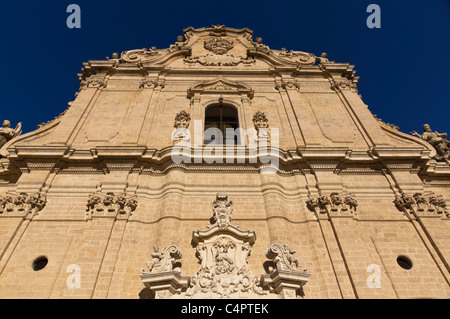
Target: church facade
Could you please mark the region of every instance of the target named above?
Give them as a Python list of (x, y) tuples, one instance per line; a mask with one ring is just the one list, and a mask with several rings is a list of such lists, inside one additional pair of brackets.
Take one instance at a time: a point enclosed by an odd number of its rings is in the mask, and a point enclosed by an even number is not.
[(187, 28), (174, 44), (165, 49), (150, 48), (126, 51), (103, 60), (84, 63), (80, 79), (80, 90), (64, 113), (29, 133), (21, 134), (20, 123), (14, 130), (6, 120), (0, 133), (0, 298), (262, 298), (326, 299), (331, 298), (450, 298), (450, 214), (447, 204), (450, 200), (449, 142), (444, 133), (433, 132), (428, 124), (422, 133), (407, 134), (375, 117), (358, 93), (354, 65), (329, 61), (326, 53), (319, 56), (301, 51), (270, 49), (248, 29), (234, 29), (219, 25), (201, 29)]

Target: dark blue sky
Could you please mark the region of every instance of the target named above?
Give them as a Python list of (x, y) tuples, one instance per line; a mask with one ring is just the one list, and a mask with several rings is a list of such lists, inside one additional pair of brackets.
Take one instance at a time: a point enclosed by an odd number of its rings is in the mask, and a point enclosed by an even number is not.
[[(254, 37), (263, 37), (263, 43), (274, 49), (283, 48), (315, 53), (327, 52), (331, 61), (353, 63), (360, 79), (358, 89), (370, 110), (385, 121), (399, 125), (402, 132), (421, 131), (422, 123), (429, 123), (433, 130), (450, 133), (449, 117), (450, 113), (450, 0), (388, 0), (251, 1), (82, 1), (2, 1), (0, 24), (1, 44), (0, 57), (2, 62), (0, 120), (9, 119), (14, 127), (21, 120), (24, 132), (33, 131), (38, 124), (52, 119), (66, 109), (68, 102), (73, 100), (79, 85), (76, 74), (81, 72), (82, 62), (104, 58), (114, 52), (150, 47), (167, 48), (186, 27), (207, 27), (218, 24), (236, 28), (248, 27), (254, 31)], [(367, 6), (373, 2), (381, 7), (381, 29), (370, 29), (366, 26)], [(81, 29), (68, 29), (66, 8), (71, 2), (81, 6)]]

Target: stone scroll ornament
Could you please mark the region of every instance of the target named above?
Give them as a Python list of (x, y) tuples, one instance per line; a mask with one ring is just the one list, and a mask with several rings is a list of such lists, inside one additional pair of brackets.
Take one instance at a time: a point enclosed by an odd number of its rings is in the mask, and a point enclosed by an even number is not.
[(204, 66), (236, 66), (240, 64), (253, 64), (256, 62), (253, 57), (249, 57), (245, 58), (241, 56), (236, 56), (233, 54), (225, 54), (229, 51), (234, 47), (233, 41), (217, 37), (212, 39), (204, 42), (204, 48), (213, 53), (214, 54), (207, 54), (203, 56), (190, 56), (185, 58), (184, 62), (192, 64), (198, 63)]
[(441, 161), (445, 161), (450, 162), (450, 151), (449, 149), (450, 145), (450, 141), (446, 139), (448, 133), (438, 133), (437, 131), (433, 132), (428, 124), (423, 124), (423, 134), (421, 135), (414, 131), (411, 132), (412, 135), (418, 137), (432, 145), (435, 150), (436, 150), (437, 154), (435, 157), (436, 160)]
[(299, 64), (308, 65), (314, 64), (316, 60), (316, 56), (310, 53), (303, 52), (299, 51), (293, 51), (295, 50), (288, 51), (284, 48), (282, 48), (280, 52), (277, 54), (281, 57), (286, 58), (293, 60)]
[(16, 137), (22, 133), (22, 124), (20, 121), (17, 125), (13, 130), (10, 126), (11, 126), (10, 121), (6, 120), (5, 119), (2, 126), (0, 129), (0, 149), (10, 140)]
[[(161, 253), (159, 253), (159, 248), (155, 243), (154, 247), (154, 251), (151, 255), (153, 260), (145, 262), (150, 273), (161, 273), (165, 272), (174, 271), (181, 272), (181, 269), (174, 266), (176, 264), (176, 260), (181, 259), (182, 255), (181, 250), (177, 246), (173, 245), (165, 247)], [(143, 274), (147, 271), (142, 270)]]
[(276, 270), (286, 271), (284, 270), (291, 271), (297, 271), (300, 266), (298, 259), (293, 254), (297, 252), (291, 249), (286, 245), (272, 244), (266, 254), (266, 257), (272, 260), (276, 266)]

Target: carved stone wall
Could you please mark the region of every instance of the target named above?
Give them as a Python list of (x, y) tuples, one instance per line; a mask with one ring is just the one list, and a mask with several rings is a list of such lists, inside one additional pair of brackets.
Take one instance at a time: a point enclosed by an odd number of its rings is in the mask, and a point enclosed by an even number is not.
[(262, 275), (261, 278), (254, 276), (248, 267), (248, 261), (257, 235), (252, 231), (243, 231), (236, 225), (231, 224), (231, 216), (233, 209), (233, 203), (229, 201), (226, 193), (218, 193), (213, 204), (213, 212), (212, 223), (208, 224), (206, 231), (194, 231), (192, 240), (200, 266), (194, 276), (180, 276), (181, 269), (174, 269), (176, 259), (183, 258), (178, 246), (165, 247), (162, 253), (158, 253), (158, 247), (154, 245), (153, 259), (147, 263), (148, 271), (142, 270), (141, 278), (146, 287), (152, 291), (156, 298), (196, 298), (200, 299), (219, 298), (244, 298), (248, 299), (267, 298), (275, 298), (294, 299), (299, 289), (306, 284), (310, 276), (307, 272), (298, 270), (299, 264), (298, 259), (292, 255), (296, 253), (285, 245), (273, 244), (265, 255), (277, 266), (268, 274)]
[[(6, 122), (0, 132), (0, 297), (7, 298), (337, 298), (447, 298), (450, 294), (450, 244), (449, 231), (450, 171), (447, 133), (432, 131), (433, 123), (424, 127), (424, 133), (405, 133), (395, 126), (375, 118), (362, 99), (355, 66), (335, 60), (332, 55), (304, 52), (299, 48), (270, 48), (256, 31), (216, 25), (203, 28), (187, 28), (166, 48), (153, 47), (150, 36), (142, 41), (150, 46), (112, 54), (110, 58), (85, 62), (79, 75), (80, 89), (66, 111), (31, 132), (21, 134), (20, 124)], [(234, 162), (208, 163), (204, 156), (210, 150), (202, 137), (207, 107), (225, 105), (236, 111), (238, 126), (245, 131), (256, 131), (259, 135), (242, 135), (241, 144), (234, 147)], [(268, 142), (268, 148), (275, 151), (278, 163), (268, 175), (268, 164), (249, 147), (256, 140)], [(182, 143), (187, 145), (182, 162), (174, 162), (171, 152)], [(70, 284), (76, 269), (80, 271), (80, 288)], [(32, 265), (44, 257), (48, 262), (42, 270), (35, 270)], [(376, 273), (382, 285), (370, 285)], [(226, 148), (217, 146), (214, 152), (226, 154)], [(194, 129), (200, 120), (200, 134)]]

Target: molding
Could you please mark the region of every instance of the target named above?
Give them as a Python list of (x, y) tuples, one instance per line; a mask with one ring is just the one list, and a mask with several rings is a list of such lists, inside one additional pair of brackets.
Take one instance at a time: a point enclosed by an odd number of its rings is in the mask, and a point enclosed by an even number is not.
[(187, 92), (187, 98), (189, 99), (193, 98), (195, 94), (218, 94), (222, 95), (234, 94), (247, 95), (251, 100), (254, 95), (254, 91), (250, 86), (246, 84), (241, 82), (233, 81), (220, 77), (219, 77), (212, 80), (199, 82), (190, 87)]

